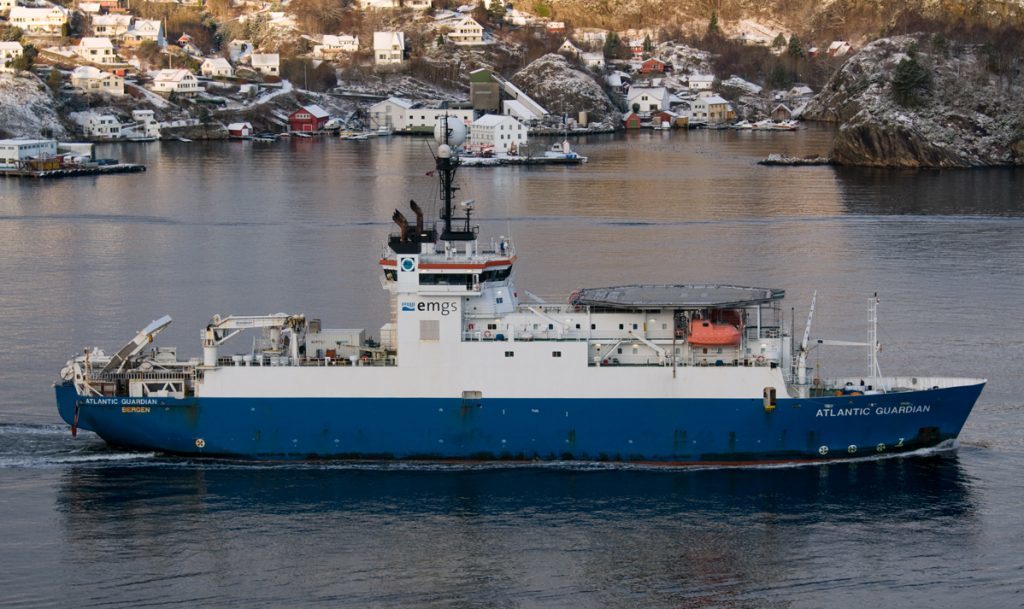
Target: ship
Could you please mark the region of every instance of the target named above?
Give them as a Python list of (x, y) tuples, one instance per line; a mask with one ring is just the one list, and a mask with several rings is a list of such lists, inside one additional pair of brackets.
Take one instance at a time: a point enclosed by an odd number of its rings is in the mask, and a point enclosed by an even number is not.
[[(473, 220), (475, 201), (456, 202), (457, 148), (465, 138), (464, 124), (443, 116), (436, 127), (435, 170), (439, 181), (438, 218), (430, 223), (415, 200), (392, 216), (395, 228), (382, 245), (379, 279), (390, 300), (391, 316), (376, 338), (359, 329), (330, 329), (320, 319), (292, 313), (214, 316), (202, 332), (202, 357), (179, 357), (175, 348), (154, 345), (155, 337), (172, 322), (168, 315), (152, 322), (112, 355), (91, 347), (69, 360), (54, 386), (59, 413), (73, 431), (90, 430), (114, 447), (193, 457), (248, 459), (314, 459), (472, 461), (577, 461), (683, 465), (800, 462), (885, 456), (923, 449), (955, 449), (960, 432), (984, 386), (984, 379), (931, 376), (882, 376), (878, 360), (878, 296), (867, 299), (867, 341), (841, 341), (810, 337), (816, 300), (812, 299), (799, 341), (783, 310), (783, 290), (732, 285), (689, 284), (627, 285), (573, 290), (564, 302), (549, 302), (516, 288), (516, 247), (508, 236), (484, 240)], [(832, 345), (864, 349), (865, 370), (839, 378), (823, 378), (807, 361), (812, 350)], [(253, 334), (242, 352), (227, 354), (228, 342), (243, 333)]]

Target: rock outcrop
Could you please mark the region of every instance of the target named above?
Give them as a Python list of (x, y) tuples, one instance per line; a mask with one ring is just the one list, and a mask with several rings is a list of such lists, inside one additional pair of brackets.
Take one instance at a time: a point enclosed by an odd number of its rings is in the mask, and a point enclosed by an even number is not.
[[(840, 127), (831, 156), (838, 164), (895, 167), (962, 167), (1024, 165), (1024, 88), (1019, 76), (993, 73), (979, 48), (966, 47), (950, 50), (922, 36), (901, 36), (874, 41), (850, 58), (803, 112), (805, 119), (839, 122)], [(914, 103), (896, 102), (903, 88), (893, 84), (899, 62), (912, 59), (929, 75), (930, 87), (921, 88)]]
[(510, 80), (554, 115), (570, 110), (586, 110), (591, 120), (600, 121), (607, 120), (618, 121), (620, 115), (603, 90), (590, 75), (573, 67), (564, 56), (556, 54), (548, 54), (531, 63), (513, 76)]
[(33, 138), (46, 137), (60, 138), (66, 135), (66, 129), (56, 111), (57, 104), (46, 85), (31, 73), (26, 72), (17, 76), (10, 74), (0, 74), (0, 138), (9, 137), (28, 137)]

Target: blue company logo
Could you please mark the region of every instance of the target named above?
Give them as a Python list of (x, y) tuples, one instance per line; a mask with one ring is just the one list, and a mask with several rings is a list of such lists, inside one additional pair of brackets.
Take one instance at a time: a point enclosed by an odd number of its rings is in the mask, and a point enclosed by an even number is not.
[(412, 258), (401, 258), (400, 264), (401, 270), (408, 272), (415, 270), (416, 266), (416, 261)]
[(415, 303), (411, 302), (401, 302), (401, 312), (411, 312), (416, 310)]

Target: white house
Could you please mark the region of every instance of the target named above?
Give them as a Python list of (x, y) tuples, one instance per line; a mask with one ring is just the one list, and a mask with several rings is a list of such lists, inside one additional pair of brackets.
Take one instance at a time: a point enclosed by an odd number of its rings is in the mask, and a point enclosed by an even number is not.
[(194, 74), (187, 70), (181, 69), (165, 69), (151, 73), (153, 77), (152, 90), (159, 93), (173, 94), (184, 96), (192, 96), (197, 95), (200, 91), (200, 86)]
[(853, 49), (849, 42), (841, 40), (831, 42), (826, 54), (830, 57), (842, 57), (848, 54)]
[(695, 91), (708, 90), (712, 89), (715, 78), (714, 74), (692, 74), (688, 76), (688, 85), (689, 89)]
[(386, 65), (401, 64), (404, 62), (405, 44), (405, 37), (403, 32), (387, 31), (374, 32), (373, 43), (374, 60), (376, 65)]
[(558, 53), (562, 53), (578, 58), (582, 55), (582, 50), (574, 45), (571, 40), (567, 38), (563, 43), (557, 50)]
[(608, 34), (607, 30), (595, 28), (575, 28), (573, 32), (573, 37), (582, 44), (589, 45), (604, 45)]
[(17, 0), (0, 0), (0, 15), (8, 15), (10, 9), (17, 5)]
[(125, 33), (124, 38), (126, 42), (139, 43), (146, 41), (151, 41), (156, 43), (161, 47), (165, 47), (166, 43), (163, 25), (160, 20), (146, 20), (140, 19), (135, 21), (129, 31)]
[(342, 53), (352, 53), (358, 51), (359, 39), (357, 36), (345, 35), (324, 35), (321, 43), (314, 46), (313, 51), (314, 58), (327, 58), (334, 57)]
[(596, 68), (602, 70), (605, 68), (606, 60), (603, 52), (585, 52), (581, 54), (581, 59), (584, 65), (589, 68)]
[[(78, 10), (85, 14), (96, 15), (102, 11), (103, 7), (99, 2), (83, 2), (78, 2)], [(0, 0), (0, 7), (3, 4), (4, 0)], [(13, 5), (13, 0), (6, 0), (12, 2)]]
[(28, 33), (56, 35), (60, 35), (64, 25), (68, 23), (68, 10), (58, 6), (36, 7), (13, 6), (10, 10), (9, 17), (9, 23)]
[(481, 117), (472, 123), (470, 127), (469, 142), (471, 147), (483, 149), (490, 149), (495, 153), (507, 153), (520, 150), (527, 140), (527, 129), (517, 120), (511, 116), (489, 114)]
[(786, 93), (785, 97), (791, 100), (814, 96), (813, 90), (807, 85), (798, 84), (794, 86)]
[(205, 59), (201, 65), (200, 70), (201, 74), (208, 77), (231, 77), (233, 74), (233, 69), (229, 62), (224, 57), (214, 57)]
[(91, 19), (94, 36), (110, 38), (120, 38), (131, 29), (133, 18), (131, 15), (121, 14), (94, 14)]
[(93, 66), (78, 66), (71, 74), (70, 82), (73, 88), (88, 93), (103, 93), (119, 97), (124, 95), (124, 82), (123, 78), (115, 74), (103, 71)]
[(631, 87), (627, 95), (627, 105), (631, 110), (636, 104), (639, 108), (638, 113), (646, 113), (669, 109), (670, 103), (670, 95), (668, 91), (665, 87)]
[(249, 40), (234, 39), (228, 43), (228, 51), (231, 62), (236, 63), (250, 56), (254, 49), (253, 45)]
[(0, 72), (14, 72), (13, 64), (16, 59), (22, 55), (23, 51), (22, 45), (18, 42), (14, 41), (0, 41)]
[(400, 7), (400, 0), (358, 0), (359, 7), (364, 10), (375, 9), (379, 10), (388, 9), (395, 9)]
[(403, 7), (408, 9), (417, 10), (425, 10), (431, 7), (433, 1), (429, 0), (405, 0)]
[(144, 109), (132, 110), (132, 117), (136, 124), (134, 130), (134, 134), (146, 137), (154, 137), (159, 138), (161, 135), (159, 123), (156, 121), (154, 110)]
[(0, 140), (0, 168), (16, 168), (19, 162), (31, 159), (39, 159), (52, 157), (57, 154), (57, 140), (8, 139)]
[(463, 109), (425, 108), (406, 99), (391, 97), (371, 106), (368, 111), (372, 127), (385, 127), (395, 131), (404, 132), (432, 132), (438, 118), (446, 113), (451, 117), (460, 119), (467, 123), (473, 120), (473, 109)]
[(453, 26), (453, 30), (448, 35), (448, 40), (457, 45), (467, 46), (483, 44), (483, 36), (484, 30), (482, 26), (471, 17), (467, 16)]
[(271, 53), (261, 54), (253, 53), (250, 60), (251, 66), (255, 71), (265, 76), (271, 76), (276, 77), (280, 75), (280, 55), (277, 53)]
[(114, 115), (108, 115), (91, 114), (83, 125), (85, 135), (87, 138), (100, 139), (116, 139), (121, 137), (122, 126)]
[(716, 95), (700, 95), (690, 103), (690, 119), (691, 123), (699, 123), (716, 124), (725, 122), (733, 118), (733, 109), (727, 100)]
[(119, 58), (115, 55), (111, 39), (103, 37), (84, 37), (75, 49), (75, 53), (84, 60), (96, 64), (114, 64), (119, 63)]

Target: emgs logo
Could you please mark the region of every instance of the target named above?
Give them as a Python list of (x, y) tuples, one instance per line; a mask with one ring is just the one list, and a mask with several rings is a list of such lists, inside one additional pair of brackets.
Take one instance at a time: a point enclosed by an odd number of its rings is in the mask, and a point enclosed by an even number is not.
[(439, 312), (443, 316), (447, 316), (458, 311), (457, 303), (451, 302), (420, 302), (416, 303), (410, 302), (401, 302), (401, 312)]

